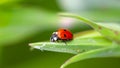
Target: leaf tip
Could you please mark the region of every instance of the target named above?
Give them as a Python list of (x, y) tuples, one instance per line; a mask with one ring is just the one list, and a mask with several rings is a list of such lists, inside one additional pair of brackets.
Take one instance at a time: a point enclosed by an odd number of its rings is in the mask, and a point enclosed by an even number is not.
[(36, 49), (43, 50), (43, 47), (46, 46), (46, 43), (30, 43), (29, 45), (31, 48), (31, 50)]

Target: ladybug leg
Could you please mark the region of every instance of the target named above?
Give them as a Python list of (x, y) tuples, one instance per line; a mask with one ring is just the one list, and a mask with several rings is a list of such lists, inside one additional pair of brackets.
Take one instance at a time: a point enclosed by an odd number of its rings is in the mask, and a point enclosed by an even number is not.
[(55, 42), (59, 42), (58, 36)]
[(67, 45), (67, 40), (62, 40), (66, 45)]
[(56, 42), (61, 42), (61, 40), (58, 36)]
[(65, 41), (64, 42), (67, 46), (67, 42)]
[(71, 41), (71, 39), (67, 39), (62, 41), (67, 45), (67, 42), (70, 41)]

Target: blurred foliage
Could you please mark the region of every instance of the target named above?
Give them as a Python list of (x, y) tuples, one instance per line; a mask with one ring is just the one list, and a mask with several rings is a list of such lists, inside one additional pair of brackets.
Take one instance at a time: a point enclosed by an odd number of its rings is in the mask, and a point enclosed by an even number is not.
[[(49, 40), (49, 36), (50, 37), (52, 32), (56, 30), (61, 27), (60, 26), (59, 19), (57, 15), (58, 12), (64, 11), (57, 0), (0, 0), (0, 64), (1, 68), (57, 68), (67, 59), (74, 55), (69, 54), (57, 53), (44, 51), (44, 52), (38, 50), (30, 51), (28, 44), (28, 43), (35, 42), (44, 41)], [(107, 11), (103, 12), (102, 12), (98, 10), (94, 11), (94, 9), (91, 11), (82, 12), (78, 11), (78, 12), (84, 16), (90, 18), (91, 20), (102, 21), (106, 21), (115, 22), (113, 21), (119, 22), (119, 12), (120, 10), (116, 9), (111, 9)], [(105, 58), (100, 59), (86, 60), (82, 62), (80, 62), (80, 63), (82, 67), (93, 67), (93, 63), (95, 68), (98, 65), (103, 65), (102, 68), (104, 65), (104, 68), (108, 67), (110, 68), (117, 67), (115, 66), (119, 67), (119, 63), (118, 60), (120, 60), (119, 58)], [(88, 25), (83, 24), (75, 23), (76, 24), (71, 26), (73, 27), (69, 29), (71, 29), (73, 33), (75, 33), (86, 30), (91, 29)], [(78, 68), (79, 63), (74, 65), (72, 65), (68, 68)], [(108, 65), (104, 64), (106, 63), (110, 64)], [(78, 25), (83, 25), (82, 27)]]

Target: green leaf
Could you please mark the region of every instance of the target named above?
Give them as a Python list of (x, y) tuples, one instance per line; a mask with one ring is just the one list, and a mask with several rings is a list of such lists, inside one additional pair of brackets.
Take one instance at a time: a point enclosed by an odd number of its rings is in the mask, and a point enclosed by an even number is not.
[[(101, 25), (87, 19), (79, 16), (77, 15), (66, 13), (61, 13), (58, 15), (65, 17), (69, 17), (78, 19), (89, 25), (95, 29), (95, 30), (99, 32), (104, 36), (109, 39), (113, 41), (115, 41), (119, 43), (120, 43), (120, 30), (116, 29), (112, 29), (116, 27), (117, 26), (113, 26), (113, 28), (111, 27), (106, 27), (109, 25), (105, 26), (104, 24)], [(120, 25), (118, 28), (120, 29)]]
[(82, 53), (79, 54), (74, 56), (64, 63), (60, 68), (64, 68), (68, 65), (72, 63), (80, 61), (86, 59), (94, 58), (99, 57), (120, 57), (120, 46), (118, 45), (114, 46), (113, 46), (105, 48), (97, 49), (86, 52)]
[(84, 31), (86, 32), (81, 32), (81, 33), (74, 35), (77, 37), (73, 39), (75, 40), (73, 40), (69, 42), (67, 42), (67, 44), (60, 42), (55, 43), (51, 42), (43, 42), (33, 43), (29, 44), (31, 47), (37, 49), (50, 51), (61, 52), (69, 53), (76, 54), (87, 51), (100, 48), (105, 47), (112, 45), (112, 42), (109, 40), (101, 36), (98, 32), (92, 31)]

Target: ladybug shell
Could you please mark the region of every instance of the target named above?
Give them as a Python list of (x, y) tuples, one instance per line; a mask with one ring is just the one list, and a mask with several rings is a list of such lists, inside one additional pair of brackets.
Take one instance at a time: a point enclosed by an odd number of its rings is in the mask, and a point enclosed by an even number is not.
[(73, 39), (73, 35), (69, 30), (65, 29), (59, 29), (57, 32), (58, 38), (62, 40), (72, 40)]

